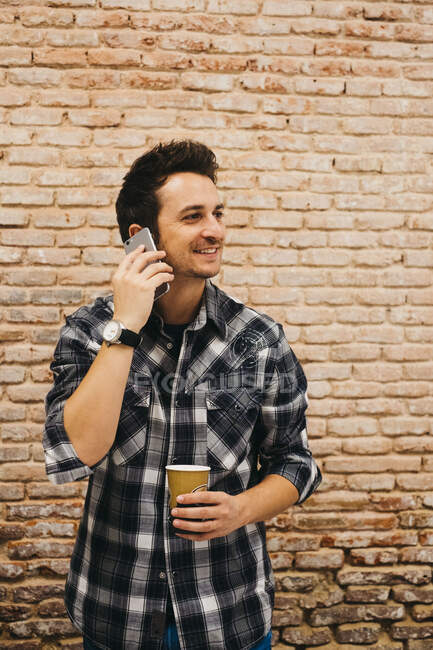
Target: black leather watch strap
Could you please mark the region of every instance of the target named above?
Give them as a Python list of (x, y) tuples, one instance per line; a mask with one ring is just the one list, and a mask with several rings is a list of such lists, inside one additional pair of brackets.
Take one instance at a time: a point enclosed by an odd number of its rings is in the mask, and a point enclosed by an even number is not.
[(142, 337), (138, 334), (130, 330), (126, 329), (122, 329), (121, 333), (119, 337), (119, 342), (130, 346), (136, 348), (141, 343)]

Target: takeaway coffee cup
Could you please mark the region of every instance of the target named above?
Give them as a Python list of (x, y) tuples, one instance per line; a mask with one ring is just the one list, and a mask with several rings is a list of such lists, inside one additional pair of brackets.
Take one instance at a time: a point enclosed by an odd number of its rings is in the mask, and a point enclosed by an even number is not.
[(178, 495), (192, 492), (207, 491), (207, 485), (210, 466), (192, 465), (178, 465), (170, 465), (166, 466), (170, 496), (170, 509), (176, 507), (180, 507), (176, 500)]

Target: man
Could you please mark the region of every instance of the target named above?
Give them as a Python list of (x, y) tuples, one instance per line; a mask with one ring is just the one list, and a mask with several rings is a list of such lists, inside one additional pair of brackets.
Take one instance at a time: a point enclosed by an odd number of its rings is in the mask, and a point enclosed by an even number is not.
[[(45, 449), (47, 472), (53, 483), (89, 478), (87, 496), (66, 585), (65, 603), (72, 620), (84, 636), (86, 649), (126, 650), (176, 648), (191, 650), (255, 650), (269, 648), (274, 589), (272, 572), (265, 544), (265, 520), (308, 498), (322, 478), (308, 448), (305, 421), (306, 379), (278, 324), (226, 295), (208, 280), (219, 272), (225, 235), (224, 210), (215, 185), (217, 164), (213, 152), (194, 140), (160, 144), (135, 161), (125, 179), (115, 207), (123, 242), (148, 225), (157, 243), (158, 252), (135, 251), (125, 256), (113, 276), (113, 293), (79, 309), (65, 320), (51, 366), (55, 382), (46, 399)], [(209, 491), (180, 496), (181, 508), (169, 510), (165, 468), (166, 464), (210, 465)], [(171, 289), (154, 303), (155, 288), (168, 281)]]

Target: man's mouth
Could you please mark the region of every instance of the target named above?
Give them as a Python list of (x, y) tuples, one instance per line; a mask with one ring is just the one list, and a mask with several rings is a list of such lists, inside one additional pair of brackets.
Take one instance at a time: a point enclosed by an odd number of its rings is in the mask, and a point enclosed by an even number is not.
[(211, 248), (206, 248), (198, 250), (194, 250), (195, 254), (196, 253), (207, 255), (212, 255), (216, 253), (218, 249), (215, 247), (209, 247)]

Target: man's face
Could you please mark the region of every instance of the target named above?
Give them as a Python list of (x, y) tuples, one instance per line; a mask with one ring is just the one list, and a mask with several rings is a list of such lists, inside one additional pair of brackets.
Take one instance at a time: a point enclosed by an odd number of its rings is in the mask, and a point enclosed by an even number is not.
[(225, 231), (223, 220), (223, 207), (215, 185), (209, 177), (190, 172), (182, 172), (170, 175), (166, 182), (157, 192), (161, 207), (158, 217), (159, 241), (158, 248), (167, 252), (165, 261), (173, 267), (175, 277), (208, 278), (215, 276), (220, 270)]

